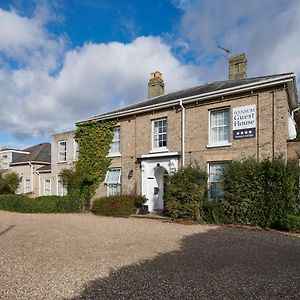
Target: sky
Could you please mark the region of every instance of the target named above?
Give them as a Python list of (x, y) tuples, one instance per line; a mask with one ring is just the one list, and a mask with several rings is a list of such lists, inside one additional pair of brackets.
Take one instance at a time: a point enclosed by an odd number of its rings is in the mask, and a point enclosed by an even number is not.
[(0, 148), (4, 145), (14, 148), (23, 149), (34, 144), (51, 141), (51, 134), (74, 129), (76, 121), (146, 99), (147, 95), (147, 83), (151, 72), (158, 70), (163, 74), (166, 93), (218, 80), (226, 80), (228, 76), (228, 60), (218, 46), (228, 49), (233, 54), (246, 53), (248, 62), (248, 77), (291, 72), (300, 73), (300, 1), (296, 0), (154, 0), (150, 1), (134, 0), (51, 0), (0, 0)]

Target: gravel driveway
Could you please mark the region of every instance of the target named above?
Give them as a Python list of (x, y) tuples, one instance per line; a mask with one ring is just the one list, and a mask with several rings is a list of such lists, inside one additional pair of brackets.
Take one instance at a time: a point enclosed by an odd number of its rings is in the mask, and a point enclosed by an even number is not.
[(253, 231), (224, 227), (195, 225), (191, 226), (168, 223), (154, 220), (99, 217), (89, 214), (40, 215), (20, 214), (0, 211), (0, 299), (7, 299), (300, 299), (300, 238), (269, 231)]

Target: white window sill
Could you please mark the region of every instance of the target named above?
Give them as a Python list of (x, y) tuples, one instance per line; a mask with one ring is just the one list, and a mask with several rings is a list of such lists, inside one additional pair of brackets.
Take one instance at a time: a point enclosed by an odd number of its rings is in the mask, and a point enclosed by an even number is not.
[(63, 164), (67, 163), (67, 161), (58, 161), (58, 164)]
[(205, 147), (207, 148), (211, 148), (226, 147), (230, 147), (231, 145), (231, 143), (223, 143), (221, 144), (209, 144)]
[(155, 153), (168, 152), (168, 149), (165, 147), (161, 148), (156, 148), (149, 151), (149, 153)]
[(109, 154), (105, 157), (111, 158), (116, 157), (121, 157), (121, 153), (111, 153), (113, 154)]

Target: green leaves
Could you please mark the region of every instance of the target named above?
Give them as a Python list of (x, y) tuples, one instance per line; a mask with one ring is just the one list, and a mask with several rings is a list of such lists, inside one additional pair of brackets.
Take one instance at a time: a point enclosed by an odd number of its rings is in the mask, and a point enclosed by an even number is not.
[(64, 170), (62, 173), (63, 179), (68, 187), (68, 192), (72, 197), (81, 199), (82, 207), (94, 196), (96, 190), (99, 186), (100, 183), (104, 181), (106, 173), (111, 163), (111, 159), (107, 157), (113, 137), (113, 129), (116, 123), (115, 119), (110, 121), (98, 121), (100, 122), (91, 121), (79, 124), (76, 131), (75, 136), (76, 141), (79, 143), (79, 156), (76, 164), (74, 170)]
[(6, 174), (2, 176), (2, 174), (0, 171), (0, 194), (14, 194), (16, 190), (19, 183), (19, 177), (16, 173), (12, 172), (6, 173)]
[(202, 218), (201, 214), (201, 210), (203, 202), (205, 198), (206, 190), (207, 179), (207, 175), (205, 171), (203, 171), (197, 167), (188, 166), (188, 167), (179, 170), (175, 173), (169, 176), (166, 183), (166, 187), (164, 197), (166, 211), (171, 217), (176, 218), (193, 219), (197, 219)]
[(224, 179), (224, 196), (225, 200), (221, 203), (224, 209), (231, 222), (264, 227), (276, 227), (280, 220), (285, 219), (288, 214), (293, 214), (297, 209), (297, 204), (299, 169), (297, 162), (290, 162), (286, 163), (280, 156), (272, 160), (266, 159), (259, 161), (251, 158), (240, 161), (233, 161), (226, 166), (223, 173)]

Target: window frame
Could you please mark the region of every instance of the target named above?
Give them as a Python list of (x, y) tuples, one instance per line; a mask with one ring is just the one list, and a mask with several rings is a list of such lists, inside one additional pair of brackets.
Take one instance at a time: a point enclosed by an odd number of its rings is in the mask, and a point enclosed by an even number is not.
[[(57, 176), (57, 195), (60, 196), (66, 196), (67, 194), (67, 189), (66, 185), (63, 184), (62, 176), (58, 175)], [(62, 192), (60, 194), (59, 192), (59, 187), (61, 181), (62, 190), (61, 188)]]
[[(207, 185), (208, 195), (208, 199), (212, 201), (223, 199), (224, 192), (224, 188), (223, 188), (221, 193), (221, 197), (219, 197), (215, 198), (211, 197), (211, 183), (219, 183), (222, 181), (211, 181), (211, 172), (210, 172), (212, 164), (213, 165), (223, 165), (223, 170), (225, 166), (229, 161), (210, 161), (208, 162), (207, 163), (207, 170), (208, 178)], [(220, 196), (220, 191), (219, 194)]]
[[(5, 170), (9, 169), (9, 158), (8, 154), (4, 154), (3, 156), (2, 154), (2, 169)], [(6, 161), (5, 162), (6, 167), (5, 165), (4, 167), (4, 157)]]
[(77, 142), (74, 138), (73, 141), (73, 151), (74, 149), (73, 154), (73, 161), (77, 161), (79, 156), (79, 149), (80, 145), (79, 147), (79, 142)]
[[(58, 163), (63, 163), (67, 162), (67, 141), (65, 140), (61, 140), (63, 141), (58, 141)], [(60, 147), (62, 143), (65, 143), (65, 149), (64, 151), (65, 160), (61, 160), (61, 155), (63, 152), (61, 152)]]
[[(51, 196), (52, 193), (51, 188), (51, 179), (47, 178), (45, 178), (44, 181), (43, 195), (46, 196)], [(49, 181), (49, 194), (46, 194), (46, 181)]]
[[(209, 124), (208, 129), (208, 143), (207, 148), (216, 147), (222, 147), (231, 146), (231, 136), (230, 132), (231, 128), (230, 123), (231, 117), (230, 119), (231, 114), (231, 110), (230, 107), (223, 107), (215, 109), (211, 109), (207, 112), (209, 112), (208, 117)], [(212, 126), (211, 122), (212, 114), (215, 113), (220, 112), (222, 111), (226, 111), (228, 112), (228, 116), (227, 121), (228, 119), (228, 126), (227, 124), (228, 130), (228, 139), (223, 141), (215, 142), (212, 141)]]
[[(109, 152), (107, 156), (110, 157), (116, 157), (121, 156), (121, 126), (115, 126), (113, 129), (113, 138), (111, 143), (110, 146)], [(116, 144), (117, 142), (118, 144), (118, 151), (112, 152), (112, 146)], [(119, 134), (119, 138), (117, 139), (115, 139), (116, 133), (115, 135), (115, 130), (117, 130), (118, 128)]]
[[(121, 179), (122, 173), (122, 169), (118, 167), (113, 167), (115, 168), (111, 168), (107, 171), (105, 179), (105, 185), (107, 185), (107, 196), (121, 195), (122, 193), (122, 184)], [(118, 179), (115, 184), (115, 181), (114, 183), (108, 182), (109, 172), (113, 170), (119, 170), (119, 174)], [(117, 193), (111, 193), (111, 190), (113, 187), (118, 189)]]
[[(164, 152), (168, 151), (168, 119), (167, 117), (164, 117), (160, 118), (151, 120), (151, 144), (152, 150), (149, 152)], [(166, 121), (166, 131), (161, 133), (156, 134), (159, 135), (157, 136), (165, 134), (166, 136), (166, 146), (156, 147), (155, 146), (155, 142), (154, 138), (155, 132), (154, 134), (155, 123), (161, 121)]]
[[(31, 187), (31, 179), (29, 178), (25, 178), (24, 183), (24, 192), (25, 194), (28, 193), (32, 192)], [(29, 191), (27, 188), (27, 182), (29, 182)]]

